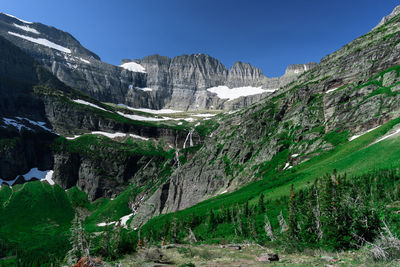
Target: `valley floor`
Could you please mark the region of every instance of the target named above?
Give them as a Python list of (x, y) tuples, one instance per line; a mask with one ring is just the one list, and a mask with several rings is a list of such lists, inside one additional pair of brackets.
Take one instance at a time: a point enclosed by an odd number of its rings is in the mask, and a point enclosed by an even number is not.
[[(373, 262), (369, 257), (367, 251), (363, 250), (334, 253), (318, 250), (310, 250), (299, 253), (279, 253), (273, 249), (265, 248), (256, 245), (242, 244), (240, 250), (233, 248), (225, 247), (218, 245), (177, 245), (162, 249), (155, 248), (147, 249), (142, 249), (133, 255), (126, 256), (121, 260), (115, 263), (120, 263), (124, 266), (181, 266), (211, 266), (215, 267), (224, 266), (318, 266), (327, 266), (331, 267), (338, 266), (400, 266), (400, 261), (395, 261), (386, 263), (380, 262)], [(279, 256), (279, 261), (275, 262), (263, 262), (261, 259), (263, 254), (272, 254), (277, 252)], [(162, 260), (155, 259), (161, 255)], [(115, 262), (110, 265), (114, 266)]]

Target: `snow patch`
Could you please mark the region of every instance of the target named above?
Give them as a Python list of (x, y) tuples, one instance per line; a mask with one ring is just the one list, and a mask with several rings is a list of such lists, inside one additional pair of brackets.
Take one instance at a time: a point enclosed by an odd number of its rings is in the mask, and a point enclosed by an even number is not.
[(291, 167), (289, 162), (287, 162), (284, 167), (283, 170), (290, 169), (292, 166)]
[(124, 226), (122, 227), (127, 228), (127, 222), (134, 214), (132, 213), (127, 215), (126, 215), (120, 218), (121, 226)]
[(79, 60), (87, 64), (91, 64), (90, 61), (87, 60), (82, 58), (79, 58)]
[(217, 94), (218, 97), (222, 99), (230, 99), (227, 101), (229, 101), (245, 96), (255, 95), (264, 93), (269, 92), (273, 92), (277, 90), (275, 89), (262, 89), (262, 87), (253, 87), (249, 86), (233, 88), (230, 88), (226, 86), (219, 86), (215, 87), (212, 87), (207, 89), (209, 92)]
[[(24, 124), (21, 122), (25, 121), (32, 125), (39, 127), (45, 130), (54, 134), (55, 134), (52, 130), (45, 126), (46, 123), (44, 122), (38, 121), (34, 121), (27, 118), (20, 117), (16, 117), (15, 119), (6, 118), (2, 118), (5, 125), (16, 127), (19, 131), (21, 131), (23, 127), (24, 128), (28, 130), (33, 131), (33, 129), (29, 127), (28, 127)], [(6, 128), (6, 126), (3, 126), (3, 128)]]
[(299, 154), (294, 154), (290, 156), (293, 158), (295, 158), (299, 156)]
[(137, 111), (146, 112), (144, 113), (159, 114), (170, 114), (183, 112), (181, 111), (174, 110), (168, 109), (164, 109), (158, 110), (143, 108), (133, 108), (123, 104), (118, 104), (118, 106), (121, 106), (126, 108), (130, 110)]
[(224, 194), (228, 192), (226, 188), (225, 190), (220, 193), (221, 194), (219, 195)]
[(103, 222), (96, 225), (102, 227), (109, 225), (112, 225), (116, 223), (117, 222), (111, 222), (107, 223)]
[(359, 134), (357, 135), (355, 135), (349, 138), (349, 141), (351, 141), (358, 138), (359, 137), (374, 130), (378, 128), (380, 126), (376, 126), (378, 127), (375, 127)]
[(330, 89), (325, 92), (327, 94), (335, 91), (340, 87), (338, 87)]
[(65, 53), (71, 53), (71, 50), (67, 48), (60, 45), (54, 43), (46, 39), (42, 38), (34, 38), (9, 31), (8, 34), (24, 39), (34, 43), (38, 44), (51, 48), (58, 50)]
[(386, 139), (394, 136), (400, 133), (400, 129), (397, 129), (397, 130), (387, 135), (386, 135), (383, 137), (374, 142), (373, 144), (375, 144), (382, 141)]
[(2, 14), (3, 14), (18, 20), (21, 22), (25, 23), (26, 24), (33, 24), (33, 22), (26, 21), (19, 18), (15, 16), (5, 13), (2, 12)]
[(136, 89), (147, 92), (153, 91), (153, 89), (152, 88), (144, 87), (145, 88), (136, 87)]
[(55, 183), (52, 179), (54, 171), (52, 170), (48, 171), (48, 172), (43, 180), (47, 181), (50, 185), (54, 185)]
[(146, 73), (146, 72), (145, 68), (141, 65), (137, 63), (133, 62), (130, 62), (122, 64), (119, 66), (125, 69), (129, 70), (133, 72), (137, 72)]
[(82, 135), (75, 135), (72, 137), (66, 137), (66, 139), (71, 140), (73, 140), (81, 136)]
[(76, 100), (72, 100), (75, 102), (79, 104), (87, 105), (101, 110), (106, 111), (108, 111), (98, 106), (89, 102), (83, 100), (77, 99)]
[(210, 114), (206, 113), (204, 114), (195, 114), (192, 116), (199, 117), (203, 117), (207, 118), (208, 117), (212, 117), (218, 114)]
[(148, 117), (137, 115), (127, 114), (120, 112), (116, 112), (120, 115), (123, 116), (132, 120), (143, 121), (163, 121), (170, 120), (170, 118), (160, 118)]
[[(150, 139), (148, 138), (147, 138), (133, 134), (123, 133), (120, 132), (112, 133), (98, 131), (94, 131), (90, 133), (87, 134), (91, 134), (102, 135), (112, 139), (115, 138), (130, 136), (130, 137), (143, 140), (146, 141)], [(66, 139), (71, 140), (73, 140), (83, 135), (76, 135), (72, 137), (66, 137)]]
[(45, 130), (54, 134), (56, 133), (44, 125), (47, 123), (39, 121), (34, 121), (27, 118), (19, 117), (15, 117), (21, 121), (23, 120), (27, 121), (31, 124), (39, 127)]
[(98, 135), (102, 135), (112, 139), (115, 138), (121, 137), (125, 137), (126, 135), (125, 133), (115, 132), (117, 133), (112, 133), (97, 131), (93, 131), (92, 134)]
[(13, 25), (18, 28), (22, 30), (36, 34), (40, 34), (40, 32), (39, 32), (35, 29), (25, 25), (19, 25), (15, 23)]
[(10, 186), (13, 186), (19, 176), (22, 176), (25, 181), (29, 181), (33, 179), (34, 178), (36, 178), (40, 180), (46, 180), (48, 181), (50, 185), (54, 185), (54, 181), (52, 180), (53, 170), (49, 170), (41, 171), (37, 169), (39, 168), (33, 168), (26, 173), (21, 175), (17, 175), (13, 180), (6, 180), (0, 179), (0, 186), (3, 182), (6, 183)]
[(130, 134), (130, 137), (143, 140), (146, 141), (150, 140), (148, 139), (150, 138), (147, 138), (133, 134)]
[[(21, 128), (26, 128), (28, 130), (32, 130), (32, 129), (22, 124), (17, 122), (16, 120), (8, 118), (3, 118), (3, 121), (6, 125), (15, 127), (20, 131), (23, 129)], [(3, 128), (6, 128), (4, 125)]]

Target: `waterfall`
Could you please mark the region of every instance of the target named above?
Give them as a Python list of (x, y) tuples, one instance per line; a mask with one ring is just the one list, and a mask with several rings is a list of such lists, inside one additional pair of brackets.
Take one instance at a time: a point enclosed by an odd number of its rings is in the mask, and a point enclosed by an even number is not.
[(175, 153), (176, 163), (177, 161), (178, 168), (180, 168), (181, 164), (180, 166), (179, 154), (179, 150), (180, 149), (176, 148)]
[(183, 149), (187, 148), (186, 147), (186, 144), (189, 139), (190, 148), (191, 146), (192, 148), (193, 144), (192, 136), (194, 129), (191, 129), (188, 133), (188, 135), (187, 135), (183, 145)]
[(193, 145), (192, 135), (194, 130), (191, 130), (190, 133), (190, 147), (194, 146)]

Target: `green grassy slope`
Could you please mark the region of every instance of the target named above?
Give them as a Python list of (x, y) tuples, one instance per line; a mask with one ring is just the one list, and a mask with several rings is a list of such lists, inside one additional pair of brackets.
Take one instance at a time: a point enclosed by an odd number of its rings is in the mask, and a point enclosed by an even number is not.
[(3, 257), (14, 255), (15, 251), (34, 262), (38, 260), (45, 261), (50, 258), (62, 257), (69, 248), (68, 240), (70, 223), (74, 216), (73, 208), (65, 191), (58, 186), (51, 186), (45, 182), (37, 181), (15, 186), (11, 189), (4, 186), (0, 188), (0, 241), (16, 249), (4, 250), (1, 252)]
[[(207, 217), (211, 209), (215, 210), (219, 210), (249, 201), (252, 204), (256, 204), (262, 192), (267, 200), (277, 200), (288, 196), (292, 184), (298, 189), (303, 187), (317, 178), (332, 172), (335, 168), (339, 172), (346, 173), (350, 175), (358, 175), (370, 172), (376, 169), (392, 168), (396, 168), (400, 167), (400, 138), (397, 137), (389, 138), (375, 144), (372, 143), (391, 129), (400, 122), (400, 117), (388, 122), (380, 127), (350, 142), (347, 142), (338, 146), (334, 149), (301, 164), (290, 170), (274, 173), (270, 173), (261, 180), (244, 187), (230, 194), (224, 194), (202, 202), (192, 207), (175, 213), (162, 215), (152, 219), (143, 227), (144, 231), (149, 231), (153, 228), (161, 227), (162, 224), (175, 218), (179, 220), (184, 220), (194, 214), (201, 217)], [(274, 210), (272, 210), (274, 216), (278, 214), (281, 209), (286, 209), (286, 204), (284, 203)]]

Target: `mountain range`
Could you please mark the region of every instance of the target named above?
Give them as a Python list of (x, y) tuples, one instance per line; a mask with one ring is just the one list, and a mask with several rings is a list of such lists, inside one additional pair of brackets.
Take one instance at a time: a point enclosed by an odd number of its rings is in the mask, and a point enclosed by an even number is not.
[[(315, 63), (290, 65), (282, 77), (268, 78), (257, 68), (247, 63), (238, 62), (228, 69), (216, 59), (204, 54), (183, 55), (172, 58), (156, 55), (134, 60), (124, 59), (119, 67), (103, 62), (68, 33), (39, 23), (31, 23), (7, 14), (0, 14), (0, 203), (0, 258), (22, 261), (26, 264), (71, 265), (89, 252), (111, 262), (121, 258), (123, 254), (140, 253), (142, 246), (164, 246), (168, 243), (193, 244), (256, 243), (286, 252), (308, 249), (322, 249), (338, 251), (381, 245), (384, 229), (391, 227), (396, 234), (400, 232), (398, 225), (400, 129), (400, 8), (396, 9), (369, 32)], [(186, 247), (177, 247), (177, 253), (189, 255)], [(155, 259), (143, 252), (153, 262), (161, 262)]]
[[(249, 105), (292, 81), (301, 73), (315, 66), (315, 63), (291, 65), (282, 77), (274, 78), (267, 78), (261, 70), (247, 63), (237, 62), (228, 70), (223, 64), (216, 59), (204, 54), (183, 55), (172, 58), (156, 55), (149, 56), (139, 60), (123, 60), (121, 66), (115, 66), (101, 61), (100, 57), (85, 48), (70, 34), (52, 27), (38, 23), (31, 23), (3, 13), (0, 16), (0, 35), (17, 45), (33, 57), (64, 83), (100, 101), (126, 105), (137, 108), (148, 108), (155, 109), (172, 108), (180, 110), (233, 109)], [(227, 98), (217, 93), (228, 88), (239, 88), (236, 93)]]

